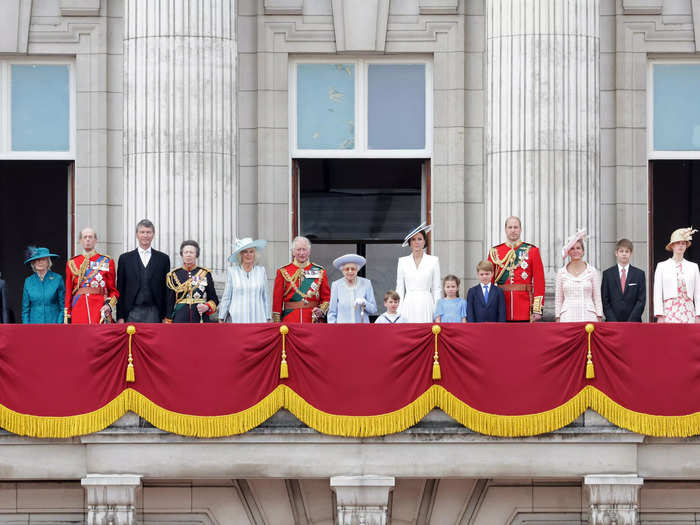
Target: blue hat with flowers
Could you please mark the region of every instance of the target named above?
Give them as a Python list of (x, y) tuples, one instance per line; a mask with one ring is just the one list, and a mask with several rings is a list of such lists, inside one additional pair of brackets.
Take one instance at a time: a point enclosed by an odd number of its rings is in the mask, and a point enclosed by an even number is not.
[(57, 254), (50, 253), (48, 248), (43, 247), (29, 246), (25, 253), (25, 258), (24, 264), (26, 264), (37, 259), (53, 257), (58, 257)]

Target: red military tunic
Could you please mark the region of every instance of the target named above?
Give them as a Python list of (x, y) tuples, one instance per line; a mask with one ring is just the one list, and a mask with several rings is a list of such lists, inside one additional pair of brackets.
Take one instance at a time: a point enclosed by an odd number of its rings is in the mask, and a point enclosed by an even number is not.
[(326, 314), (330, 303), (330, 290), (325, 269), (321, 266), (314, 263), (308, 262), (306, 266), (300, 267), (295, 261), (285, 266), (277, 269), (273, 292), (272, 317), (274, 322), (308, 323), (313, 322), (312, 312), (314, 307), (318, 307)]
[(531, 313), (542, 314), (545, 290), (545, 283), (544, 270), (538, 247), (525, 242), (519, 242), (512, 245), (508, 243), (499, 244), (491, 249), (487, 259), (494, 264), (494, 274), (492, 282), (504, 290), (506, 305), (507, 321), (530, 321)]
[(116, 279), (115, 264), (111, 257), (93, 251), (87, 254), (81, 254), (69, 260), (66, 266), (66, 288), (64, 318), (66, 324), (70, 318), (72, 324), (96, 324), (101, 322), (101, 309), (107, 301), (113, 307), (115, 306), (119, 295), (115, 283)]

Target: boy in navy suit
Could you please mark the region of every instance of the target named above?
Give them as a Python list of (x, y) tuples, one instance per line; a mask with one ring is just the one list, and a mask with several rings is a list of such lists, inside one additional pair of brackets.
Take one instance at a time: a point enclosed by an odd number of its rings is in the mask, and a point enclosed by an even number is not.
[(492, 263), (486, 259), (477, 264), (477, 273), (480, 284), (469, 289), (467, 297), (467, 322), (506, 322), (506, 311), (505, 296), (503, 290), (496, 286), (491, 284), (494, 270)]
[(617, 264), (605, 270), (602, 277), (601, 294), (604, 314), (607, 321), (616, 322), (643, 322), (641, 317), (645, 307), (646, 299), (646, 279), (645, 274), (642, 270), (631, 265), (630, 260), (633, 250), (633, 243), (627, 239), (621, 239), (616, 244), (615, 252)]

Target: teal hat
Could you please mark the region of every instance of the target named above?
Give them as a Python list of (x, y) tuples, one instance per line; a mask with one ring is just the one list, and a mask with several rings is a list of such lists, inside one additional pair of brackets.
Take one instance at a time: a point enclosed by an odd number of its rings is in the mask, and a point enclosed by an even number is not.
[(48, 248), (43, 247), (29, 246), (26, 251), (25, 255), (26, 259), (23, 264), (26, 264), (37, 259), (53, 257), (58, 257), (57, 254), (50, 253)]

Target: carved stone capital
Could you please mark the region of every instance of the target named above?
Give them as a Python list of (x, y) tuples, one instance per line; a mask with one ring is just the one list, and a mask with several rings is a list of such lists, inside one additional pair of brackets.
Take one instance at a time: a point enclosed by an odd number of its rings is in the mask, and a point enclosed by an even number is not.
[(89, 474), (80, 481), (86, 491), (87, 501), (87, 525), (135, 525), (135, 510), (138, 492), (141, 487), (141, 477), (137, 475), (111, 475)]
[(634, 474), (627, 475), (590, 475), (584, 477), (584, 485), (588, 490), (590, 509), (590, 525), (636, 525), (639, 509), (639, 490), (643, 483), (643, 479)]
[(389, 496), (395, 485), (395, 477), (364, 475), (366, 476), (335, 476), (330, 479), (331, 489), (336, 493), (337, 517), (337, 525), (386, 525), (388, 521), (388, 514)]

